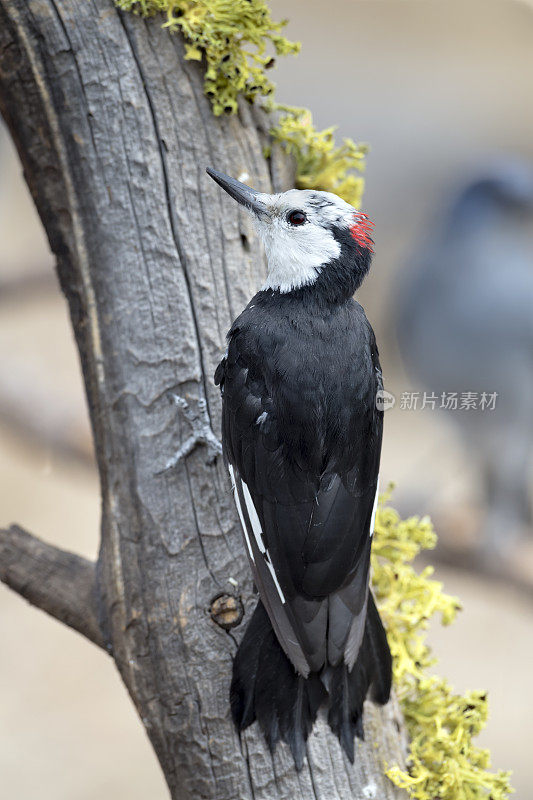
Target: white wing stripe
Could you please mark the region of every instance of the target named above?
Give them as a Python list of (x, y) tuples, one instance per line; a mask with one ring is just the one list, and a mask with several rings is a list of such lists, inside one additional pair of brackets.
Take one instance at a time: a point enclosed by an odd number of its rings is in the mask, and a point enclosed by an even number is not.
[(260, 551), (264, 554), (267, 552), (263, 542), (261, 525), (252, 499), (248, 488), (245, 482), (241, 480), (242, 488), (248, 514), (252, 527), (252, 529)]
[(375, 520), (377, 510), (379, 490), (379, 475), (378, 477), (376, 491), (370, 525), (370, 529), (369, 534), (371, 538), (374, 532)]
[[(276, 574), (272, 565), (269, 558), (265, 558), (265, 560), (269, 569), (274, 582), (281, 599), (282, 603), (285, 604), (286, 600), (283, 592), (278, 581)], [(266, 551), (264, 552), (268, 555)]]
[(240, 502), (240, 499), (236, 490), (234, 472), (232, 465), (228, 464), (229, 471), (232, 483), (234, 498), (244, 535), (247, 547), (252, 563), (255, 563), (253, 553), (246, 526)]
[[(259, 551), (263, 554), (265, 562), (267, 566), (277, 591), (283, 604), (286, 602), (285, 597), (278, 580), (267, 550), (264, 546), (260, 521), (248, 488), (245, 482), (239, 479), (241, 485), (246, 506), (246, 510)], [(245, 538), (246, 543), (252, 562), (256, 563), (254, 557), (248, 530), (242, 509), (239, 494), (235, 486), (235, 479), (234, 470), (231, 464), (227, 464), (234, 489), (234, 497)]]

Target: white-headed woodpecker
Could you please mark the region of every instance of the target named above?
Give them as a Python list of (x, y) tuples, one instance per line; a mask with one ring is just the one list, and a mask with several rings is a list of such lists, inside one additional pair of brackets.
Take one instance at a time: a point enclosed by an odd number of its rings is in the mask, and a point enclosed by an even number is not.
[(377, 495), (383, 416), (375, 401), (383, 381), (374, 334), (361, 306), (352, 298), (370, 267), (372, 248), (370, 220), (331, 192), (292, 190), (279, 194), (264, 194), (210, 168), (208, 174), (252, 214), (265, 247), (269, 266), (266, 283), (234, 322), (228, 335), (228, 350), (214, 376), (222, 391), (222, 441), (251, 567), (260, 598), (234, 660), (231, 700), (233, 717), (239, 731), (257, 720), (272, 750), (280, 739), (289, 743), (298, 769), (302, 767), (306, 742), (321, 704), (328, 705), (328, 722), (353, 762), (355, 735), (363, 737), (362, 710), (369, 689), (375, 702), (387, 703), (391, 684), (391, 658), (386, 636), (369, 587), (369, 563)]

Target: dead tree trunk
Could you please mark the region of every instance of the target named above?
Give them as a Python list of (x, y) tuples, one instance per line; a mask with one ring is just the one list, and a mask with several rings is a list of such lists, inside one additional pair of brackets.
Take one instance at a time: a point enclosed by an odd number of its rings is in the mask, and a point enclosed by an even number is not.
[(384, 800), (401, 796), (383, 775), (383, 762), (401, 759), (400, 732), (394, 708), (366, 708), (367, 743), (357, 745), (356, 765), (351, 767), (322, 720), (308, 744), (309, 761), (299, 776), (283, 746), (272, 759), (255, 727), (239, 741), (230, 722), (228, 696), (231, 661), (241, 628), (228, 633), (214, 621), (209, 606), (220, 593), (240, 595), (247, 613), (255, 601), (228, 481), (222, 463), (209, 463), (201, 441), (174, 471), (158, 474), (171, 453), (197, 429), (169, 400), (170, 391), (188, 398), (190, 410), (200, 419), (199, 402), (206, 400), (212, 430), (219, 430), (219, 395), (211, 380), (231, 321), (257, 288), (264, 257), (248, 220), (203, 172), (208, 164), (237, 176), (248, 172), (252, 184), (267, 190), (290, 183), (287, 165), (279, 155), (268, 161), (263, 157), (264, 121), (245, 103), (235, 118), (215, 119), (203, 94), (201, 68), (184, 60), (181, 39), (162, 30), (160, 19), (147, 22), (118, 12), (108, 0), (0, 0), (0, 106), (17, 146), (28, 183), (57, 260), (60, 283), (69, 305), (84, 375), (101, 483), (102, 523), (100, 556), (95, 564), (52, 547), (14, 526), (0, 535), (0, 578), (30, 601), (80, 632), (111, 654), (130, 693), (161, 764), (173, 798), (231, 800), (377, 798)]

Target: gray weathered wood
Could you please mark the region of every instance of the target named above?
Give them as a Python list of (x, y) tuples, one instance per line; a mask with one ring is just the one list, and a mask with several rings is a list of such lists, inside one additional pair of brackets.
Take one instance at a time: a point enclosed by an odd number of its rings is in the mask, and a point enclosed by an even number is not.
[(99, 598), (96, 586), (96, 571), (94, 562), (46, 543), (14, 524), (8, 529), (0, 532), (0, 580), (30, 602), (71, 627), (102, 648), (107, 648), (99, 623)]
[[(108, 0), (0, 0), (0, 106), (19, 150), (27, 180), (57, 260), (60, 282), (69, 304), (87, 390), (102, 490), (102, 539), (98, 564), (65, 574), (63, 556), (49, 547), (47, 566), (57, 581), (70, 580), (70, 593), (87, 588), (87, 575), (95, 576), (96, 603), (98, 632), (87, 621), (85, 633), (110, 649), (160, 761), (173, 798), (231, 800), (377, 798), (384, 800), (401, 797), (383, 775), (383, 761), (402, 760), (399, 714), (392, 703), (382, 711), (369, 704), (366, 710), (367, 741), (357, 745), (356, 766), (350, 766), (322, 719), (309, 742), (309, 762), (298, 776), (285, 746), (272, 759), (254, 725), (239, 742), (229, 718), (228, 692), (232, 658), (243, 624), (229, 633), (214, 623), (207, 612), (213, 597), (222, 591), (240, 593), (248, 613), (255, 602), (227, 477), (220, 461), (208, 464), (206, 448), (198, 445), (173, 471), (157, 474), (191, 431), (168, 397), (172, 391), (188, 399), (191, 408), (205, 397), (213, 431), (219, 431), (219, 397), (211, 379), (230, 323), (258, 286), (264, 269), (262, 252), (247, 217), (205, 175), (206, 164), (237, 176), (247, 172), (252, 185), (268, 191), (274, 175), (278, 189), (291, 183), (290, 165), (276, 151), (274, 163), (265, 161), (262, 150), (267, 121), (243, 102), (237, 117), (215, 119), (203, 94), (200, 65), (184, 61), (181, 39), (161, 29), (159, 19), (146, 22), (117, 11)], [(28, 599), (81, 631), (76, 614), (41, 594), (27, 592)], [(0, 560), (17, 544), (3, 532)], [(26, 569), (40, 570), (40, 559), (25, 559)], [(21, 592), (24, 575), (10, 584)]]

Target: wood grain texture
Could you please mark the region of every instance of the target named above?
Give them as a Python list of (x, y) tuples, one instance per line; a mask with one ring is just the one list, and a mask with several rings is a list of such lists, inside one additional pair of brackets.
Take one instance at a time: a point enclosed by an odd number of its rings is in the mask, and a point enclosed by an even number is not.
[(99, 597), (96, 587), (96, 571), (94, 563), (77, 555), (47, 544), (18, 526), (14, 525), (8, 529), (0, 530), (0, 580), (34, 605), (79, 632), (100, 647), (107, 649), (101, 630), (99, 620), (100, 616)]
[(264, 258), (248, 217), (204, 174), (208, 164), (237, 177), (247, 172), (249, 182), (263, 191), (292, 185), (291, 166), (276, 149), (270, 162), (262, 156), (268, 121), (244, 102), (236, 117), (215, 119), (203, 92), (200, 65), (184, 61), (182, 40), (161, 29), (161, 20), (146, 21), (118, 12), (108, 0), (0, 0), (0, 106), (20, 153), (28, 183), (57, 260), (59, 280), (69, 305), (85, 380), (101, 482), (102, 502), (101, 550), (95, 573), (101, 643), (110, 649), (161, 764), (173, 798), (221, 800), (401, 798), (383, 774), (383, 763), (403, 760), (400, 717), (393, 701), (384, 710), (366, 704), (366, 742), (357, 744), (356, 764), (351, 766), (321, 717), (308, 744), (309, 762), (298, 776), (284, 746), (272, 758), (254, 725), (239, 742), (230, 720), (228, 697), (232, 655), (245, 624), (226, 632), (209, 618), (210, 601), (220, 592), (238, 592), (246, 608), (245, 623), (255, 602), (228, 479), (221, 462), (207, 463), (206, 448), (199, 446), (171, 472), (157, 473), (191, 431), (168, 397), (172, 391), (186, 398), (191, 408), (205, 397), (213, 430), (219, 432), (220, 401), (212, 380), (230, 323), (257, 288), (264, 272)]

